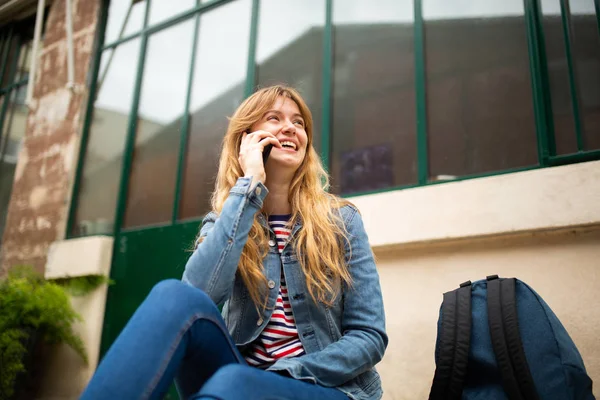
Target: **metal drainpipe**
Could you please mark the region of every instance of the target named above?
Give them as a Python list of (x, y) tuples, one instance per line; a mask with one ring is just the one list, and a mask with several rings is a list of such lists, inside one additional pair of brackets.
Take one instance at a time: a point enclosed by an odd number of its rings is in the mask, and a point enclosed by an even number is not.
[(25, 103), (30, 108), (33, 96), (33, 91), (37, 69), (38, 63), (38, 49), (41, 37), (41, 32), (43, 21), (45, 2), (45, 0), (38, 0), (38, 5), (34, 33), (34, 39), (32, 47), (32, 53), (29, 76), (29, 82), (28, 82), (26, 99)]

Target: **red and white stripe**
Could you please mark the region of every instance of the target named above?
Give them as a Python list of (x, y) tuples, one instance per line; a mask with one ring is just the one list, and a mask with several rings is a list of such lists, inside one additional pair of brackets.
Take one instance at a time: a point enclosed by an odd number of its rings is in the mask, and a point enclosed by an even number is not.
[[(294, 357), (306, 354), (300, 341), (288, 294), (287, 288), (284, 275), (282, 271), (279, 291), (275, 307), (270, 320), (258, 338), (252, 343), (248, 352), (245, 357), (249, 365), (255, 366), (261, 368), (265, 368), (279, 359), (289, 357)], [(269, 223), (276, 235), (279, 252), (282, 252), (290, 235), (291, 231), (287, 226), (288, 216), (270, 216)]]

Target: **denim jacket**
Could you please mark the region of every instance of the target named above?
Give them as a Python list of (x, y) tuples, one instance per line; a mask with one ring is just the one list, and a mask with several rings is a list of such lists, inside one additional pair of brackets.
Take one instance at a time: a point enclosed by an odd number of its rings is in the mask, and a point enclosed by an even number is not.
[[(206, 292), (216, 304), (223, 307), (223, 318), (236, 345), (242, 349), (256, 339), (268, 323), (277, 298), (282, 269), (288, 288), (288, 292), (300, 339), (306, 352), (303, 356), (278, 360), (268, 370), (286, 372), (293, 378), (339, 389), (355, 400), (379, 400), (382, 395), (381, 381), (374, 367), (383, 357), (388, 340), (385, 330), (385, 318), (378, 273), (361, 217), (356, 208), (349, 205), (340, 208), (340, 215), (347, 231), (350, 246), (346, 245), (346, 257), (353, 282), (349, 288), (345, 285), (332, 306), (314, 302), (308, 292), (306, 282), (292, 244), (288, 243), (280, 255), (274, 234), (261, 213), (258, 220), (270, 231), (270, 249), (264, 261), (265, 274), (269, 284), (268, 304), (264, 312), (259, 316), (240, 275), (236, 273), (241, 253), (256, 214), (261, 209), (268, 190), (261, 182), (251, 188), (251, 179), (241, 177), (231, 190), (220, 214), (210, 213), (205, 217), (200, 234), (203, 239), (188, 261), (182, 280)], [(289, 242), (302, 225), (299, 221), (293, 227)]]

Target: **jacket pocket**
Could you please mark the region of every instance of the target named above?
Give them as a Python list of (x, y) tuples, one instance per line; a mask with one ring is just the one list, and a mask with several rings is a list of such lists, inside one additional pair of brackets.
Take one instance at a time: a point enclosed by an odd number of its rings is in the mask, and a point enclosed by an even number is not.
[(375, 394), (379, 391), (381, 391), (381, 380), (379, 375), (375, 368), (373, 368), (367, 371), (366, 371), (360, 375), (356, 378), (357, 384), (365, 394), (366, 393), (369, 397)]

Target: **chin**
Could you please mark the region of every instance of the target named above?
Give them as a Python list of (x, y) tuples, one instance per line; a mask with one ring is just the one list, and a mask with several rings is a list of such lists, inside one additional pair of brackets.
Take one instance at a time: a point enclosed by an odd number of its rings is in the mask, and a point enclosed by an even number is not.
[(280, 157), (276, 158), (273, 158), (269, 160), (273, 164), (271, 165), (275, 165), (279, 168), (283, 168), (282, 167), (286, 168), (295, 169), (299, 168), (302, 162), (295, 158), (289, 157), (284, 157), (278, 158)]

